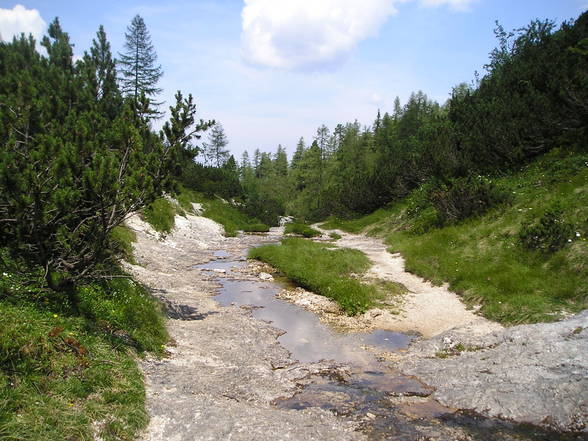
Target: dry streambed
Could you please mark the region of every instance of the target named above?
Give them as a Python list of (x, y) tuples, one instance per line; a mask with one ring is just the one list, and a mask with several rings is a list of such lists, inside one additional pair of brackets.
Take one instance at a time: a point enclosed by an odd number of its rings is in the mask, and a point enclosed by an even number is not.
[[(383, 313), (372, 313), (372, 320), (364, 318), (360, 333), (341, 334), (319, 321), (316, 314), (281, 300), (285, 299), (320, 312), (322, 319), (329, 314), (337, 328), (349, 328), (347, 320), (325, 299), (294, 289), (283, 291), (281, 286), (272, 282), (266, 266), (245, 261), (246, 249), (264, 242), (277, 240), (279, 235), (224, 238), (218, 225), (204, 218), (190, 216), (180, 219), (173, 234), (163, 241), (136, 217), (129, 222), (138, 233), (136, 254), (139, 265), (128, 267), (137, 277), (151, 287), (167, 306), (169, 318), (168, 327), (175, 343), (169, 347), (169, 357), (161, 360), (151, 359), (143, 362), (151, 422), (144, 440), (325, 440), (386, 439), (437, 440), (521, 439), (557, 439), (559, 435), (533, 428), (524, 428), (504, 421), (456, 412), (447, 399), (444, 406), (435, 398), (442, 387), (436, 390), (415, 377), (403, 375), (382, 359), (402, 359), (401, 367), (407, 371), (429, 365), (418, 360), (437, 360), (421, 343), (436, 344), (434, 339), (416, 343), (402, 355), (395, 351), (411, 340), (404, 335), (382, 330), (370, 332), (379, 325), (375, 319)], [(441, 339), (439, 345), (454, 345), (454, 340)], [(425, 368), (419, 375), (432, 383)]]

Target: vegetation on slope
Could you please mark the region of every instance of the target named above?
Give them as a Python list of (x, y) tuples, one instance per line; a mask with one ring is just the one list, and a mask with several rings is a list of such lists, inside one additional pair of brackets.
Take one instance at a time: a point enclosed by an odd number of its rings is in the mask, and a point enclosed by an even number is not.
[(423, 189), (416, 191), (404, 201), (365, 217), (354, 220), (332, 220), (327, 224), (354, 233), (361, 227), (370, 234), (385, 237), (393, 252), (401, 252), (406, 259), (407, 269), (440, 284), (446, 282), (471, 305), (481, 304), (481, 313), (488, 318), (505, 323), (527, 323), (555, 320), (563, 313), (575, 312), (588, 306), (588, 159), (587, 155), (554, 151), (516, 173), (496, 180), (495, 185), (511, 195), (510, 203), (497, 206), (486, 213), (444, 226), (439, 225), (436, 209), (427, 197), (423, 197)]
[(362, 275), (370, 266), (369, 259), (360, 251), (348, 249), (339, 249), (300, 238), (287, 238), (281, 241), (281, 245), (268, 245), (252, 249), (249, 253), (249, 257), (264, 261), (276, 268), (296, 284), (305, 288), (334, 300), (349, 314), (357, 314), (363, 312), (373, 305), (375, 301), (382, 298), (382, 293), (374, 286), (362, 283), (351, 275)]
[(155, 230), (165, 234), (169, 233), (173, 229), (175, 215), (195, 214), (193, 203), (202, 205), (202, 216), (209, 218), (222, 225), (227, 236), (236, 236), (238, 231), (251, 232), (269, 232), (269, 227), (258, 220), (250, 217), (233, 204), (216, 197), (208, 198), (197, 192), (181, 188), (179, 192), (175, 194), (173, 199), (161, 197), (145, 208), (142, 213), (143, 217)]
[(305, 224), (296, 222), (287, 223), (284, 230), (285, 234), (296, 234), (301, 235), (307, 238), (317, 237), (321, 235), (321, 232)]
[(71, 304), (69, 297), (34, 285), (16, 274), (3, 272), (0, 281), (0, 438), (7, 440), (32, 441), (48, 438), (55, 441), (92, 440), (96, 434), (105, 440), (133, 440), (138, 431), (147, 424), (148, 418), (145, 408), (145, 395), (142, 375), (136, 363), (136, 356), (146, 351), (162, 354), (162, 346), (168, 339), (160, 309), (144, 288), (128, 279), (119, 279), (83, 285), (76, 288), (77, 305)]
[[(195, 106), (191, 96), (176, 95), (170, 118), (159, 133), (152, 132), (150, 121), (159, 111), (149, 97), (156, 91), (155, 78), (127, 95), (118, 88), (116, 66), (104, 30), (101, 26), (88, 52), (74, 61), (72, 43), (56, 18), (38, 46), (32, 36), (17, 36), (12, 42), (0, 42), (0, 438), (4, 440), (95, 440), (132, 440), (147, 421), (144, 386), (135, 358), (146, 351), (160, 355), (168, 338), (159, 306), (146, 290), (123, 274), (117, 261), (122, 257), (131, 260), (134, 234), (121, 225), (127, 216), (153, 202), (165, 192), (175, 188), (174, 170), (193, 160), (195, 153), (190, 141), (211, 123), (195, 123)], [(141, 38), (150, 38), (143, 28)], [(134, 69), (135, 76), (145, 73)]]
[(513, 172), (554, 148), (585, 151), (588, 146), (588, 13), (583, 13), (574, 21), (564, 23), (558, 28), (549, 20), (532, 22), (524, 28), (509, 32), (498, 26), (495, 31), (499, 45), (491, 52), (485, 72), (470, 83), (459, 84), (449, 92), (450, 98), (444, 103), (437, 103), (421, 91), (414, 92), (404, 104), (397, 99), (391, 111), (376, 115), (370, 127), (364, 127), (359, 122), (343, 123), (330, 129), (323, 125), (318, 128), (311, 142), (300, 139), (290, 162), (281, 146), (274, 154), (255, 151), (252, 160), (245, 154), (241, 166), (246, 206), (256, 213), (271, 212), (276, 216), (284, 213), (309, 221), (318, 221), (333, 215), (343, 218), (362, 216), (401, 200), (427, 182), (438, 189), (436, 204), (447, 209), (439, 214), (462, 218), (489, 209), (495, 204), (507, 202), (485, 179)]

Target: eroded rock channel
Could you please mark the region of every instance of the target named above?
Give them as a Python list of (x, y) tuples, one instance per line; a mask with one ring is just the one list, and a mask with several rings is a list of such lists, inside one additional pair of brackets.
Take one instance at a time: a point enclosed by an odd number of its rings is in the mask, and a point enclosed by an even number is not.
[(170, 333), (175, 343), (169, 347), (169, 358), (146, 360), (143, 364), (148, 390), (148, 406), (152, 419), (144, 440), (507, 440), (573, 440), (586, 439), (582, 433), (563, 433), (486, 417), (441, 405), (434, 397), (435, 389), (416, 377), (401, 374), (384, 354), (402, 355), (414, 337), (384, 330), (354, 333), (340, 333), (326, 325), (313, 313), (276, 296), (284, 287), (272, 279), (256, 264), (245, 260), (249, 247), (278, 240), (279, 234), (224, 238), (213, 222), (189, 215), (169, 239), (160, 240), (136, 218), (131, 225), (139, 232), (136, 250), (139, 265), (129, 267), (140, 279), (153, 288), (168, 308)]

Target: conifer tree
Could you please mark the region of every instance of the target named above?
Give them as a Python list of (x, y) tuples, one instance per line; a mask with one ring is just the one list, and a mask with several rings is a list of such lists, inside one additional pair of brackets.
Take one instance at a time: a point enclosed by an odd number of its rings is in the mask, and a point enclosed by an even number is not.
[(286, 150), (279, 144), (275, 157), (274, 162), (274, 167), (275, 173), (279, 176), (283, 176), (283, 177), (287, 176), (288, 170), (288, 162)]
[[(172, 150), (131, 114), (133, 109), (120, 100), (110, 116), (105, 115), (100, 105), (107, 82), (101, 82), (101, 93), (95, 94), (98, 79), (109, 77), (100, 73), (99, 57), (86, 56), (74, 66), (72, 47), (67, 36), (56, 19), (49, 27), (47, 36), (42, 41), (47, 57), (36, 52), (34, 39), (22, 37), (10, 44), (0, 44), (0, 136), (0, 246), (5, 247), (19, 267), (14, 269), (35, 279), (42, 276), (50, 288), (68, 292), (76, 302), (74, 284), (80, 280), (111, 275), (116, 249), (110, 233), (129, 215), (171, 188)], [(105, 36), (102, 43), (104, 60), (108, 59)]]
[(208, 143), (203, 144), (203, 152), (207, 164), (219, 168), (223, 166), (230, 157), (229, 150), (225, 148), (229, 143), (223, 127), (220, 123), (216, 122), (215, 123), (210, 131)]
[[(136, 15), (127, 29), (125, 36), (124, 53), (119, 53), (120, 77), (121, 89), (124, 94), (133, 98), (137, 109), (141, 100), (147, 98), (153, 108), (146, 110), (154, 118), (160, 115), (155, 108), (162, 103), (153, 102), (152, 98), (156, 97), (163, 90), (156, 85), (163, 74), (161, 66), (156, 64), (157, 60), (157, 55), (151, 40), (150, 34), (143, 19), (140, 15)], [(146, 109), (142, 109), (136, 112), (145, 116)]]

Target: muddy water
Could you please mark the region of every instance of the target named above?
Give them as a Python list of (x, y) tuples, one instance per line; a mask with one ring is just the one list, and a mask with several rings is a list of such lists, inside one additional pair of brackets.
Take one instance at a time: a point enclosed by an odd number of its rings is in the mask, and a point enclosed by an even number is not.
[(485, 440), (489, 441), (508, 440), (578, 440), (574, 435), (564, 435), (498, 420), (492, 420), (443, 407), (430, 397), (433, 390), (416, 379), (405, 376), (382, 364), (374, 353), (399, 351), (408, 346), (412, 337), (402, 334), (380, 330), (367, 334), (340, 334), (321, 323), (316, 314), (274, 297), (283, 287), (277, 283), (257, 280), (240, 280), (241, 274), (233, 271), (246, 265), (241, 255), (238, 261), (227, 252), (220, 250), (215, 253), (216, 260), (195, 267), (218, 278), (222, 286), (215, 299), (224, 307), (232, 304), (253, 306), (252, 313), (255, 318), (268, 321), (285, 332), (278, 340), (299, 361), (309, 363), (328, 360), (351, 367), (348, 375), (331, 375), (317, 376), (310, 385), (305, 387), (292, 397), (277, 400), (274, 404), (280, 408), (301, 409), (312, 407), (321, 407), (334, 413), (357, 421), (370, 440)]

